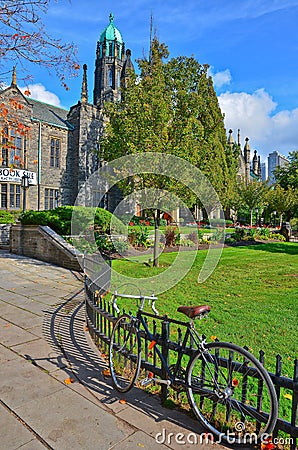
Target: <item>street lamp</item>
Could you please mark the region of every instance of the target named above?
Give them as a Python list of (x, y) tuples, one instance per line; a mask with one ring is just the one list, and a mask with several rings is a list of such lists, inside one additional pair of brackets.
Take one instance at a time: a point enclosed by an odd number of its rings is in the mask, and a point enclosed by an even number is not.
[(27, 211), (26, 210), (26, 203), (27, 191), (29, 187), (29, 179), (28, 175), (24, 172), (22, 177), (21, 180), (21, 186), (23, 190), (23, 212)]
[(256, 218), (256, 227), (258, 224), (258, 215), (259, 209), (257, 208), (255, 208)]
[(274, 228), (276, 228), (276, 217), (277, 211), (275, 210), (273, 211), (274, 219)]

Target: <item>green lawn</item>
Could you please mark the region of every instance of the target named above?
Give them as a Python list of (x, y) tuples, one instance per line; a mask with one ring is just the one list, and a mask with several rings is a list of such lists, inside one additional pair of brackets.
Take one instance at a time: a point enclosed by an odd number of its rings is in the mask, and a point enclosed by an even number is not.
[[(160, 314), (166, 314), (171, 317), (184, 320), (184, 316), (175, 311), (180, 304), (193, 305), (208, 303), (212, 308), (211, 312), (207, 320), (197, 321), (197, 328), (204, 333), (209, 341), (216, 336), (221, 340), (233, 342), (242, 346), (247, 345), (252, 353), (257, 355), (260, 349), (265, 350), (266, 366), (269, 370), (274, 371), (275, 361), (275, 355), (280, 354), (283, 360), (283, 375), (292, 377), (293, 373), (293, 361), (297, 356), (298, 308), (297, 304), (298, 294), (298, 243), (268, 243), (241, 247), (230, 247), (224, 249), (219, 263), (212, 275), (202, 284), (198, 284), (197, 279), (198, 274), (206, 255), (206, 250), (199, 251), (192, 269), (182, 281), (169, 291), (160, 295), (157, 304)], [(177, 255), (173, 253), (165, 253), (160, 256), (161, 269), (151, 268), (139, 263), (123, 260), (113, 261), (113, 268), (118, 271), (131, 277), (141, 277), (150, 276), (168, 267)]]

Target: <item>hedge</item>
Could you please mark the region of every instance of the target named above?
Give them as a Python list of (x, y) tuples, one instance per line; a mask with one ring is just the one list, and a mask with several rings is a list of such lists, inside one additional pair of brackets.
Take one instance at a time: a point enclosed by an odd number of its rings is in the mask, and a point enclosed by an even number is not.
[[(23, 225), (41, 225), (48, 226), (60, 235), (65, 236), (72, 234), (72, 222), (73, 220), (74, 229), (77, 229), (76, 224), (79, 224), (79, 228), (83, 233), (89, 228), (94, 226), (97, 232), (103, 234), (110, 234), (110, 232), (120, 234), (124, 232), (125, 226), (108, 211), (100, 208), (91, 208), (80, 206), (62, 206), (55, 209), (43, 211), (34, 211), (30, 210), (21, 214), (19, 219)], [(111, 221), (113, 217), (111, 230), (110, 231)]]

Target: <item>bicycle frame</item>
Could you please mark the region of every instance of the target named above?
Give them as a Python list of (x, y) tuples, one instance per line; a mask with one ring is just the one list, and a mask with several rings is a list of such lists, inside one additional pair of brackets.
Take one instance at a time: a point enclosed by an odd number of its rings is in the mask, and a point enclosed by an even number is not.
[[(204, 345), (205, 341), (202, 336), (199, 335), (194, 326), (193, 321), (191, 321), (188, 323), (175, 320), (171, 319), (171, 323), (177, 323), (175, 324), (186, 326), (186, 330), (183, 338), (181, 346), (177, 350), (178, 356), (173, 370), (171, 370), (161, 351), (158, 346), (158, 341), (154, 346), (155, 350), (159, 358), (169, 377), (170, 383), (177, 382), (179, 379), (177, 375), (181, 366), (181, 362), (187, 346), (188, 339), (191, 338), (198, 350), (204, 350)], [(139, 331), (144, 331), (146, 337), (150, 342), (154, 341), (156, 337), (151, 333), (145, 320), (143, 316), (165, 319), (165, 316), (158, 316), (145, 312), (139, 308), (135, 317), (132, 316), (136, 323), (136, 326)]]
[[(181, 362), (187, 346), (188, 339), (191, 338), (197, 348), (197, 350), (205, 351), (205, 339), (196, 331), (193, 319), (188, 322), (179, 321), (174, 319), (170, 319), (171, 323), (174, 323), (178, 325), (186, 326), (186, 329), (181, 346), (177, 350), (178, 355), (173, 372), (170, 368), (161, 351), (158, 346), (158, 343), (154, 344), (155, 350), (159, 358), (169, 377), (169, 380), (159, 380), (160, 383), (172, 384), (173, 382), (182, 381), (177, 378), (177, 374), (181, 366)], [(117, 297), (140, 300), (140, 304), (135, 316), (131, 315), (131, 319), (133, 320), (138, 331), (144, 331), (146, 337), (150, 342), (154, 341), (155, 336), (151, 333), (143, 316), (144, 316), (162, 319), (167, 319), (167, 316), (159, 316), (156, 308), (155, 307), (155, 301), (158, 298), (153, 295), (151, 296), (137, 296), (126, 294), (120, 294), (115, 291), (113, 295), (112, 302), (113, 307), (117, 313), (120, 313), (117, 303)], [(147, 299), (154, 313), (154, 314), (145, 312), (143, 308)], [(139, 329), (142, 325), (143, 329)]]

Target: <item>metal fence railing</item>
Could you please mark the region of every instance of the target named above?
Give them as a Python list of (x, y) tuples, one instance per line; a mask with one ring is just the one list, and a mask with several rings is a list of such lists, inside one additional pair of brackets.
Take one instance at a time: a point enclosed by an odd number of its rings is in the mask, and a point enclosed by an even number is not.
[[(109, 266), (95, 261), (91, 259), (85, 261), (91, 277), (85, 275), (85, 298), (87, 326), (93, 339), (102, 350), (103, 353), (107, 353), (113, 325), (118, 315), (111, 305), (101, 294), (108, 290), (110, 273)], [(288, 442), (290, 450), (297, 450), (298, 427), (297, 420), (298, 398), (298, 360), (293, 360), (293, 377), (285, 376), (282, 375), (282, 359), (278, 354), (276, 357), (275, 372), (270, 374), (275, 387), (280, 407), (279, 417), (272, 437), (279, 437), (281, 441)], [(162, 346), (167, 347), (162, 349), (163, 353), (170, 352), (175, 352), (182, 340), (182, 333), (181, 328), (173, 329), (175, 322), (165, 316), (163, 317), (157, 316), (151, 324), (156, 341)], [(160, 376), (163, 371), (160, 360), (148, 350), (149, 342), (143, 342), (142, 362), (141, 366), (145, 369), (154, 373), (155, 375)], [(162, 395), (164, 401), (166, 399), (168, 387), (164, 385), (162, 387)], [(264, 352), (260, 351), (259, 358), (260, 362), (264, 364)], [(193, 353), (193, 350), (190, 345), (186, 352), (190, 357)], [(291, 407), (287, 407), (285, 413), (283, 405), (286, 401)], [(96, 279), (101, 281), (97, 284)], [(177, 337), (173, 341), (173, 336)]]

